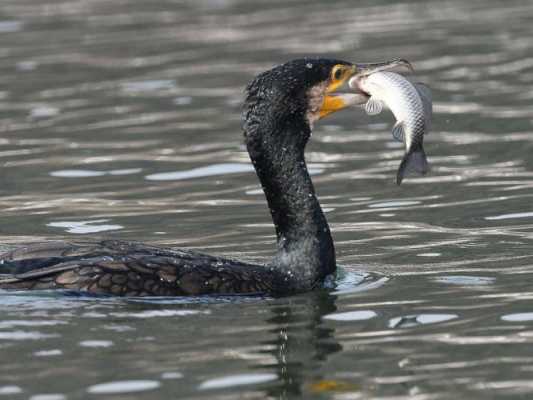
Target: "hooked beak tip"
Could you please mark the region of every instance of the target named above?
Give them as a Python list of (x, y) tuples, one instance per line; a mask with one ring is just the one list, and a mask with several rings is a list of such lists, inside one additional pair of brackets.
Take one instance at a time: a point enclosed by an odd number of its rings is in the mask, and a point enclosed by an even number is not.
[(414, 69), (409, 61), (401, 58), (383, 62), (377, 63), (359, 64), (355, 64), (355, 70), (354, 76), (360, 77), (369, 75), (376, 72), (382, 71), (397, 72), (395, 73), (406, 74), (413, 73)]

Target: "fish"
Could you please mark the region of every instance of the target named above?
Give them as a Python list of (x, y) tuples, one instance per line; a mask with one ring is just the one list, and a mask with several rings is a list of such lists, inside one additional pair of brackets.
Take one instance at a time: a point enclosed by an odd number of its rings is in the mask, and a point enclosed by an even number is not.
[(366, 75), (353, 77), (348, 84), (353, 89), (367, 93), (370, 97), (363, 106), (368, 115), (376, 115), (382, 112), (385, 106), (391, 110), (396, 120), (392, 130), (392, 135), (396, 140), (405, 143), (405, 152), (396, 174), (396, 183), (400, 185), (406, 174), (413, 171), (423, 175), (429, 171), (430, 167), (423, 146), (424, 135), (428, 133), (431, 127), (432, 109), (432, 98), (431, 91), (428, 86), (422, 83), (413, 83), (400, 74), (393, 72), (380, 71)]

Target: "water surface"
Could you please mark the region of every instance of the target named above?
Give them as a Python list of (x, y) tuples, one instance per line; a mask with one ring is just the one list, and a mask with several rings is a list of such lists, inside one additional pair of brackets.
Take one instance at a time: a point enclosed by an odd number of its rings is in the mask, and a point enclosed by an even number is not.
[(0, 9), (0, 162), (2, 166), (0, 242), (4, 248), (31, 241), (107, 237), (141, 240), (156, 244), (186, 247), (261, 262), (271, 256), (275, 240), (266, 204), (243, 147), (239, 113), (244, 85), (257, 73), (285, 60), (306, 55), (321, 55), (362, 62), (404, 57), (414, 64), (419, 79), (431, 85), (434, 96), (434, 124), (424, 143), (433, 169), (427, 177), (407, 179), (397, 188), (394, 178), (403, 150), (391, 141), (392, 116), (367, 117), (359, 108), (342, 112), (318, 124), (306, 152), (317, 190), (333, 230), (341, 272), (336, 289), (286, 298), (146, 299), (93, 298), (53, 293), (0, 293), (0, 398), (19, 399), (229, 399), (369, 399), (530, 398), (533, 394), (533, 294), (530, 283), (533, 277), (533, 107), (533, 6), (530, 1), (290, 1), (203, 0), (199, 1), (73, 1), (3, 0)]

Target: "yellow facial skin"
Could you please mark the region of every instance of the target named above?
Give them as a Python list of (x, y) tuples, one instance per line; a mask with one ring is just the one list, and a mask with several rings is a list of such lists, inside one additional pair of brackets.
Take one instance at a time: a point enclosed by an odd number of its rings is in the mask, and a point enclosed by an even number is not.
[(357, 67), (354, 65), (349, 65), (337, 64), (332, 68), (329, 83), (326, 89), (326, 94), (321, 108), (319, 114), (320, 119), (344, 108), (350, 105), (342, 96), (333, 94), (336, 90), (346, 83), (348, 79), (352, 77), (357, 71)]

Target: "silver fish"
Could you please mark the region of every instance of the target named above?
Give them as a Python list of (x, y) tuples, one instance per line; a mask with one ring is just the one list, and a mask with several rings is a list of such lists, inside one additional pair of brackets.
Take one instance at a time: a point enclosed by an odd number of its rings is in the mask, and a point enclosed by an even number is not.
[(385, 105), (391, 110), (397, 121), (392, 130), (392, 135), (397, 140), (405, 143), (405, 153), (397, 173), (397, 184), (400, 185), (406, 173), (412, 171), (424, 174), (429, 171), (429, 165), (423, 147), (423, 139), (425, 134), (429, 132), (431, 126), (432, 106), (431, 92), (427, 86), (421, 83), (412, 83), (401, 75), (391, 72), (378, 72), (363, 76), (358, 76), (351, 79), (349, 83), (351, 87), (369, 94), (370, 98), (364, 106), (367, 114), (372, 115), (379, 114)]

